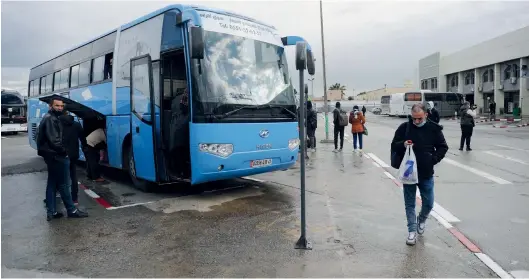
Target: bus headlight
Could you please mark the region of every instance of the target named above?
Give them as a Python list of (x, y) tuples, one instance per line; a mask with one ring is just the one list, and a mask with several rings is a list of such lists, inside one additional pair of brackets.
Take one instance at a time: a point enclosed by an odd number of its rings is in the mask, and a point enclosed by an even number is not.
[(201, 143), (203, 144), (199, 144), (199, 151), (204, 152), (223, 157), (227, 157), (233, 153), (233, 145), (231, 144), (211, 144)]
[(291, 139), (290, 138), (289, 143), (288, 145), (290, 150), (292, 151), (299, 147), (300, 142), (299, 138), (294, 138), (296, 139)]

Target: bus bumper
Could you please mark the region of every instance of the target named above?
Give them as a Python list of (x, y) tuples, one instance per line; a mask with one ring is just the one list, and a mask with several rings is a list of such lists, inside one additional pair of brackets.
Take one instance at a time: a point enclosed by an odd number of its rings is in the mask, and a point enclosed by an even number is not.
[(27, 132), (27, 125), (25, 124), (2, 124), (1, 127), (1, 131), (2, 133), (9, 132)]
[[(196, 153), (199, 164), (193, 165), (192, 170), (192, 184), (198, 184), (212, 181), (242, 177), (252, 175), (280, 170), (285, 170), (293, 166), (297, 160), (299, 148), (292, 150), (288, 149), (272, 150), (235, 153), (225, 159), (221, 157), (206, 153)], [(268, 164), (263, 166), (256, 167), (252, 167), (252, 162), (258, 160), (266, 160)], [(266, 159), (271, 159), (271, 162)]]

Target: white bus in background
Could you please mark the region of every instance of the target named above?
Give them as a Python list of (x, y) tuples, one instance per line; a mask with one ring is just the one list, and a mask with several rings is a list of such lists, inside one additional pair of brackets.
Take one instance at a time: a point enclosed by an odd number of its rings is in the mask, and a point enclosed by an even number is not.
[(463, 101), (463, 96), (461, 93), (443, 92), (433, 92), (429, 90), (422, 90), (418, 91), (410, 92), (405, 93), (404, 98), (406, 111), (406, 115), (411, 114), (411, 107), (416, 103), (422, 103), (427, 107), (427, 102), (431, 101), (434, 102), (436, 108), (439, 113), (440, 117), (449, 117), (454, 116), (459, 109)]
[(389, 115), (391, 116), (395, 116), (402, 117), (407, 115), (406, 112), (406, 106), (404, 101), (404, 97), (405, 93), (395, 93), (391, 95), (390, 94), (389, 111)]
[(381, 106), (380, 104), (381, 111), (380, 115), (389, 115), (390, 109), (390, 95), (386, 95), (381, 97)]

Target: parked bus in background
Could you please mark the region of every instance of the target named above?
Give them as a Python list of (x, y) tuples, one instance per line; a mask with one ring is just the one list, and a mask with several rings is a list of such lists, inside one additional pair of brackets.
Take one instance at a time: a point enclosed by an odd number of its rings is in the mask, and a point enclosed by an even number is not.
[(1, 107), (2, 111), (1, 132), (4, 133), (9, 133), (16, 134), (19, 132), (27, 132), (27, 118), (26, 114), (27, 110), (27, 106), (26, 102), (24, 98), (19, 92), (13, 90), (3, 89), (1, 91)]
[[(29, 85), (30, 145), (36, 149), (35, 132), (42, 116), (48, 109), (47, 103), (52, 96), (60, 96), (65, 103), (65, 108), (76, 116), (82, 124), (87, 134), (98, 128), (106, 128), (108, 161), (101, 163), (110, 167), (126, 170), (138, 188), (149, 190), (152, 185), (184, 181), (195, 184), (287, 169), (295, 164), (298, 155), (299, 137), (295, 99), (288, 69), (285, 47), (304, 40), (298, 36), (280, 37), (277, 30), (272, 26), (238, 14), (214, 9), (176, 4), (166, 7), (117, 28), (31, 69)], [(307, 63), (313, 63), (311, 50), (308, 45)]]
[(407, 116), (406, 111), (405, 113), (404, 93), (395, 93), (390, 95), (389, 114), (390, 116), (394, 116), (403, 117)]
[(459, 109), (463, 101), (463, 94), (459, 93), (443, 92), (433, 92), (429, 90), (422, 90), (419, 92), (406, 92), (404, 98), (406, 106), (406, 115), (411, 114), (411, 107), (416, 103), (423, 103), (425, 106), (430, 101), (434, 102), (434, 104), (439, 113), (440, 117), (451, 117), (455, 115), (455, 112), (459, 111)]
[(386, 95), (381, 97), (381, 107), (380, 105), (381, 111), (380, 115), (389, 115), (390, 109), (390, 95)]

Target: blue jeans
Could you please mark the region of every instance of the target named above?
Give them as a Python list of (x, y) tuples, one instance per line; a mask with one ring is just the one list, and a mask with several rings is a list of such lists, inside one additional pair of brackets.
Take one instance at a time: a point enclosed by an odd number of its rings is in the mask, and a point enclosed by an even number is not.
[(419, 184), (407, 184), (403, 185), (404, 198), (407, 221), (408, 231), (413, 232), (417, 230), (417, 220), (415, 208), (416, 206), (416, 191), (417, 187), (419, 188), (422, 201), (422, 205), (421, 210), (419, 214), (419, 222), (424, 222), (427, 218), (434, 205), (434, 181), (433, 176), (427, 179), (423, 179), (419, 178)]
[(362, 149), (363, 147), (362, 139), (363, 133), (353, 133), (353, 148), (356, 149), (357, 147), (357, 140), (358, 138), (359, 145), (359, 149)]
[(52, 215), (57, 212), (56, 209), (56, 192), (59, 192), (68, 214), (75, 212), (76, 208), (72, 200), (71, 192), (70, 167), (70, 162), (68, 157), (55, 157), (44, 158), (47, 165), (48, 173), (46, 192), (46, 200), (47, 214)]

